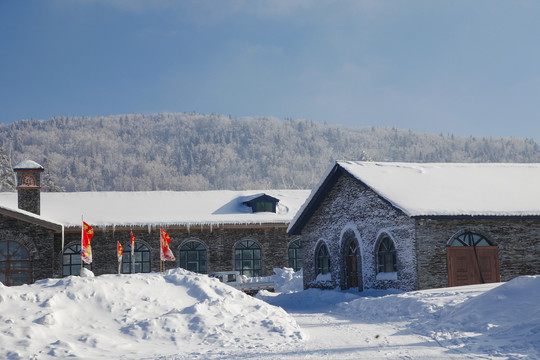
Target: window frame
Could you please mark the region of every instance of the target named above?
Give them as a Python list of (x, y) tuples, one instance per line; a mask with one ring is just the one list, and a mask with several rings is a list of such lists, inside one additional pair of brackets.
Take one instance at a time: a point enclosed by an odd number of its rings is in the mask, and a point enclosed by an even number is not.
[[(0, 272), (3, 276), (0, 280), (5, 286), (16, 286), (31, 283), (31, 262), (30, 253), (26, 247), (18, 241), (12, 240), (0, 240), (0, 244), (6, 242), (5, 253), (2, 248), (4, 247), (0, 246)], [(20, 275), (25, 274), (26, 279), (23, 283), (18, 278), (15, 282), (12, 275)], [(23, 258), (11, 258), (22, 250)], [(11, 251), (12, 244), (16, 244), (15, 249)], [(13, 264), (16, 264), (15, 269)]]
[(323, 275), (331, 273), (331, 260), (329, 250), (327, 246), (323, 241), (318, 246), (315, 254), (316, 258), (316, 272), (318, 276), (320, 274)]
[[(260, 244), (253, 240), (243, 240), (237, 243), (234, 248), (234, 265), (235, 271), (238, 271), (242, 275), (250, 277), (255, 277), (262, 276), (262, 250)], [(244, 265), (248, 263), (248, 267)]]
[[(377, 257), (377, 274), (384, 273), (393, 273), (398, 271), (397, 264), (397, 250), (394, 242), (391, 237), (387, 235), (382, 235), (378, 243), (376, 255)], [(384, 249), (380, 248), (384, 247)]]
[(475, 247), (482, 246), (494, 246), (492, 241), (483, 235), (477, 232), (471, 231), (463, 231), (460, 235), (452, 237), (446, 246), (454, 247), (459, 246), (471, 246)]
[[(62, 253), (62, 277), (73, 276), (80, 276), (81, 272), (81, 263), (83, 263), (83, 267), (89, 270), (93, 269), (92, 268), (92, 264), (88, 264), (82, 261), (81, 257), (81, 253), (82, 247), (80, 243), (74, 243), (66, 245)], [(66, 275), (65, 269), (69, 267), (70, 271)], [(69, 263), (66, 263), (66, 256), (70, 257), (69, 258)], [(77, 259), (78, 257), (79, 262), (73, 262), (73, 259)], [(73, 251), (67, 254), (66, 255), (67, 250)]]
[[(199, 240), (192, 239), (186, 241), (180, 246), (179, 251), (179, 267), (190, 271), (202, 274), (208, 274), (208, 260), (207, 249), (205, 245)], [(197, 254), (197, 258), (196, 262), (190, 261), (189, 256), (191, 252)], [(197, 271), (192, 270), (188, 269), (188, 264), (195, 263), (197, 264)], [(200, 271), (201, 263), (205, 270)], [(196, 249), (191, 246), (196, 244)], [(191, 247), (189, 249), (183, 249), (187, 247)]]
[[(135, 273), (150, 273), (152, 270), (152, 266), (151, 268), (152, 260), (151, 251), (149, 246), (143, 242), (135, 240), (134, 244), (135, 266)], [(127, 244), (124, 248), (122, 259), (121, 272), (123, 274), (132, 274), (131, 251), (131, 244)], [(145, 257), (146, 253), (148, 255)], [(140, 271), (136, 270), (139, 269)]]
[(303, 268), (303, 249), (301, 239), (295, 239), (289, 244), (288, 249), (288, 263), (289, 267), (293, 269), (296, 272)]

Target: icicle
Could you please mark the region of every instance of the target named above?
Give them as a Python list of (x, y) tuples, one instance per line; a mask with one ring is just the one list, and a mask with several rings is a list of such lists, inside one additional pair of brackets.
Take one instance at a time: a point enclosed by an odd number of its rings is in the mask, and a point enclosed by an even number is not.
[(148, 234), (151, 234), (152, 226), (151, 224), (148, 224)]

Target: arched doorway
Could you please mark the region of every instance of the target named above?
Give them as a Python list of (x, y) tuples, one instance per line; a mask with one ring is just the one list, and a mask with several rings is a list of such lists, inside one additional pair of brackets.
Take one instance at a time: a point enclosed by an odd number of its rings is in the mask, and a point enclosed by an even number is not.
[(343, 235), (344, 243), (345, 274), (345, 288), (358, 288), (361, 292), (363, 289), (361, 274), (361, 259), (359, 246), (356, 237), (352, 231), (348, 231)]
[(15, 286), (30, 283), (30, 260), (28, 251), (23, 245), (15, 241), (0, 241), (0, 282), (7, 286)]

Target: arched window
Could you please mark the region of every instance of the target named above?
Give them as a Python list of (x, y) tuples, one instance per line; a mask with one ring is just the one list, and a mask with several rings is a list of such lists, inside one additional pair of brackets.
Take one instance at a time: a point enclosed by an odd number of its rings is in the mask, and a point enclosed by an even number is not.
[[(144, 244), (140, 242), (135, 241), (134, 245), (135, 273), (147, 273), (151, 271), (150, 252), (149, 248)], [(127, 245), (124, 249), (124, 253), (122, 259), (122, 273), (127, 274), (132, 272), (131, 245)]]
[(393, 241), (386, 235), (381, 241), (378, 248), (377, 252), (378, 256), (378, 264), (377, 271), (378, 273), (385, 272), (397, 272), (397, 263), (396, 250)]
[(26, 284), (30, 282), (30, 261), (28, 252), (23, 245), (15, 241), (11, 241), (0, 241), (0, 282), (7, 286), (12, 286)]
[(194, 272), (205, 274), (207, 273), (206, 248), (201, 242), (197, 241), (188, 241), (180, 248), (179, 261), (180, 267)]
[(290, 243), (288, 250), (288, 254), (289, 266), (291, 269), (292, 267), (295, 272), (300, 270), (302, 267), (303, 263), (302, 246), (301, 241), (302, 240), (298, 239)]
[(492, 246), (491, 242), (481, 235), (476, 233), (470, 232), (466, 232), (452, 239), (451, 239), (448, 245), (451, 246)]
[(253, 241), (248, 240), (238, 243), (235, 249), (235, 270), (240, 272), (240, 273), (249, 277), (257, 276), (261, 276), (261, 271), (262, 267), (261, 262), (261, 250), (259, 245)]
[(316, 262), (317, 266), (317, 274), (326, 274), (330, 272), (330, 257), (327, 246), (323, 243), (319, 247), (316, 254), (317, 260)]
[[(63, 253), (63, 257), (62, 261), (63, 263), (62, 272), (62, 276), (76, 275), (80, 275), (81, 271), (81, 244), (75, 244), (66, 248)], [(91, 264), (83, 263), (85, 268), (91, 269)]]

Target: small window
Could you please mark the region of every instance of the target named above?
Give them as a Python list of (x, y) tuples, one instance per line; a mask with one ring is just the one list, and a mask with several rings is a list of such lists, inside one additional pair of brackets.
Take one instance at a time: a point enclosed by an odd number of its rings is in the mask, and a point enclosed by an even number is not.
[(91, 264), (84, 263), (81, 259), (81, 244), (75, 244), (66, 248), (63, 253), (63, 259), (62, 276), (80, 275), (81, 271), (81, 263), (83, 263), (84, 268), (91, 270)]
[(387, 272), (397, 272), (397, 265), (396, 250), (393, 241), (386, 235), (381, 241), (378, 248), (378, 266), (377, 271), (378, 273)]
[(236, 278), (235, 274), (228, 274), (227, 281), (228, 282), (236, 282)]
[(235, 270), (240, 272), (240, 274), (245, 275), (249, 277), (257, 276), (261, 276), (262, 269), (261, 258), (261, 250), (259, 245), (253, 241), (247, 240), (245, 241), (239, 242), (235, 249)]
[(489, 241), (483, 236), (479, 234), (471, 232), (466, 232), (452, 239), (448, 245), (451, 246), (492, 246), (491, 242)]
[(271, 202), (266, 202), (260, 201), (262, 202), (256, 202), (254, 205), (253, 212), (275, 212), (275, 204)]
[(180, 267), (193, 272), (205, 274), (207, 273), (207, 259), (206, 248), (201, 242), (197, 241), (189, 241), (181, 246), (179, 260)]
[[(147, 246), (140, 242), (135, 241), (134, 253), (135, 273), (147, 273), (151, 272), (150, 251)], [(127, 245), (124, 249), (124, 253), (122, 259), (122, 273), (127, 274), (132, 273), (132, 269), (131, 246)]]
[(300, 270), (302, 268), (303, 264), (303, 257), (301, 241), (302, 240), (298, 239), (290, 243), (288, 250), (288, 253), (289, 267), (293, 269), (295, 272)]
[(330, 272), (330, 258), (327, 246), (325, 244), (321, 244), (317, 252), (317, 274), (326, 274)]
[(7, 286), (14, 286), (30, 283), (30, 261), (28, 252), (23, 245), (15, 241), (0, 241), (0, 282)]

